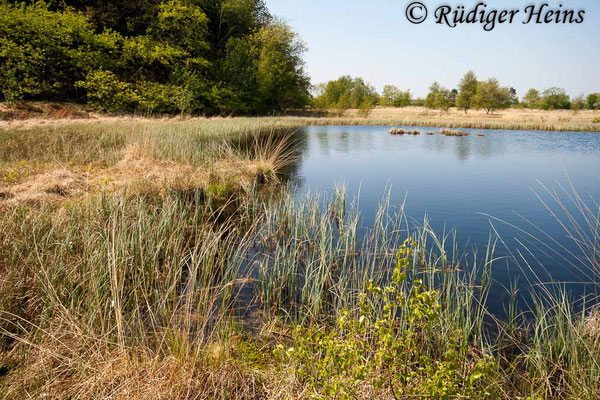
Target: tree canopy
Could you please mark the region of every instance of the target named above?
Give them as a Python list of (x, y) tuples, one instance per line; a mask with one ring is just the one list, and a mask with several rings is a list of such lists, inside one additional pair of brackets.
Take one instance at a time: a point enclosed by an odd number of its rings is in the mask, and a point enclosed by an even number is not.
[(485, 81), (479, 82), (476, 93), (472, 100), (474, 107), (478, 109), (485, 109), (487, 113), (493, 113), (495, 110), (508, 108), (511, 103), (511, 92), (509, 88), (505, 87), (501, 87), (497, 79), (492, 78)]
[(26, 99), (86, 101), (107, 110), (124, 111), (226, 113), (262, 113), (304, 107), (309, 101), (309, 80), (305, 72), (302, 56), (306, 48), (289, 27), (271, 16), (262, 0), (171, 0), (113, 1), (52, 0), (23, 3), (14, 1), (0, 1), (0, 99), (15, 101)]
[(341, 111), (348, 109), (368, 109), (374, 106), (379, 100), (378, 94), (373, 86), (367, 83), (361, 78), (353, 78), (349, 76), (343, 76), (335, 80), (330, 81), (317, 87), (317, 93), (315, 97), (314, 103), (317, 108), (323, 110), (334, 109)]
[(472, 103), (477, 91), (477, 88), (479, 83), (475, 74), (473, 71), (468, 71), (461, 80), (459, 84), (459, 91), (458, 95), (456, 99), (456, 104), (457, 108), (465, 111), (465, 113), (470, 109), (474, 107)]

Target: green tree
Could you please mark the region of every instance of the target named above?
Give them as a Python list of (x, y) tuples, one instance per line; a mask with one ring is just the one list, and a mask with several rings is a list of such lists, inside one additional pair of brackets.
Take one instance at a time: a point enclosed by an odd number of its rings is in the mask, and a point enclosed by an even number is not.
[(571, 103), (571, 109), (576, 113), (577, 113), (582, 110), (586, 107), (586, 102), (585, 98), (583, 94), (580, 94), (573, 99)]
[(446, 88), (441, 86), (438, 82), (434, 82), (429, 89), (429, 93), (426, 98), (424, 103), (425, 107), (436, 109), (440, 109), (447, 113), (452, 104), (452, 92)]
[(468, 71), (461, 80), (459, 84), (459, 92), (456, 99), (456, 105), (459, 109), (464, 110), (465, 114), (469, 109), (473, 108), (472, 101), (473, 97), (476, 95), (478, 83), (479, 83), (475, 74), (473, 71)]
[(493, 78), (486, 80), (479, 83), (476, 94), (472, 100), (475, 108), (480, 109), (485, 109), (488, 114), (494, 112), (495, 110), (508, 108), (510, 105), (510, 89), (506, 87), (501, 87), (497, 79)]
[(84, 78), (89, 71), (100, 66), (113, 66), (118, 50), (121, 36), (110, 32), (96, 34), (93, 26), (87, 18), (81, 14), (72, 11), (56, 12), (50, 11), (47, 5), (41, 2), (30, 5), (0, 2), (0, 92), (6, 101), (16, 101), (30, 98), (53, 99), (72, 99), (77, 97), (76, 82)]
[(546, 90), (542, 93), (541, 104), (541, 108), (546, 110), (563, 109), (570, 109), (571, 105), (570, 99), (565, 90), (557, 87), (553, 87)]
[(523, 98), (523, 102), (527, 107), (532, 108), (539, 108), (541, 105), (541, 98), (540, 93), (537, 89), (532, 88), (527, 91), (527, 92)]
[(342, 76), (336, 80), (330, 81), (321, 88), (321, 93), (314, 101), (326, 109), (335, 109), (339, 112), (350, 108), (361, 109), (359, 108), (367, 109), (377, 104), (379, 99), (374, 87), (368, 84), (361, 78), (353, 78), (349, 76)]
[(391, 107), (405, 107), (411, 105), (412, 96), (409, 90), (405, 91), (401, 91), (400, 89), (393, 85), (385, 85), (383, 89), (382, 95), (380, 101), (382, 106)]
[(515, 88), (511, 87), (509, 90), (510, 100), (510, 104), (513, 105), (517, 105), (519, 104), (519, 100), (518, 96), (517, 91)]
[(600, 109), (600, 93), (592, 93), (587, 96), (586, 103), (586, 107), (591, 110)]
[(286, 25), (282, 23), (274, 23), (261, 29), (256, 35), (256, 41), (260, 47), (257, 76), (258, 80), (258, 85), (266, 110), (284, 110), (294, 108), (302, 108), (308, 104), (310, 81), (304, 71), (302, 56), (306, 49), (304, 43), (298, 40), (296, 34)]

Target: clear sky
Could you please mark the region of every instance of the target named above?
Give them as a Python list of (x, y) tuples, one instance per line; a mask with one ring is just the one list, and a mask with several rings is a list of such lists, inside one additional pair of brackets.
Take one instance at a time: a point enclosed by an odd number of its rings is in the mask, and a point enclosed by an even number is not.
[[(541, 90), (553, 86), (565, 88), (570, 95), (600, 91), (600, 0), (580, 0), (548, 1), (550, 6), (586, 10), (585, 21), (581, 24), (551, 24), (547, 25), (523, 24), (523, 10), (512, 24), (499, 25), (491, 32), (484, 31), (481, 26), (464, 24), (454, 28), (436, 24), (431, 15), (434, 9), (443, 4), (457, 6), (463, 4), (468, 9), (476, 4), (477, 0), (421, 0), (430, 10), (428, 19), (420, 25), (409, 24), (405, 16), (406, 5), (413, 0), (265, 0), (270, 11), (290, 24), (306, 43), (308, 50), (305, 56), (307, 70), (315, 84), (345, 75), (360, 76), (380, 90), (387, 83), (412, 91), (415, 96), (423, 96), (434, 79), (450, 89), (454, 88), (466, 70), (472, 69), (480, 79), (497, 77), (503, 85), (516, 87), (520, 98), (530, 86)], [(518, 8), (522, 10), (528, 5), (544, 3), (539, 0), (522, 1), (512, 0), (487, 0), (488, 9)]]

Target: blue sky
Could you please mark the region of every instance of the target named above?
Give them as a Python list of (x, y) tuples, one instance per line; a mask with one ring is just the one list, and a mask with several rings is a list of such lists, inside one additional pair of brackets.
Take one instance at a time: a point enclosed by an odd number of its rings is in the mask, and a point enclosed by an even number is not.
[[(386, 84), (394, 84), (404, 89), (409, 89), (417, 96), (423, 96), (434, 79), (449, 88), (454, 88), (464, 73), (471, 68), (482, 79), (497, 77), (503, 85), (516, 87), (520, 98), (531, 86), (542, 90), (554, 86), (565, 88), (570, 95), (600, 91), (600, 0), (584, 0), (547, 1), (550, 6), (586, 10), (585, 21), (581, 24), (523, 25), (522, 11), (513, 24), (500, 25), (490, 32), (485, 32), (480, 25), (460, 25), (455, 28), (435, 24), (431, 15), (434, 9), (442, 4), (474, 6), (478, 0), (421, 0), (430, 10), (429, 19), (419, 25), (410, 24), (405, 17), (405, 8), (411, 0), (265, 0), (270, 11), (290, 24), (306, 43), (308, 51), (305, 57), (307, 70), (315, 84), (345, 75), (360, 76), (380, 89)], [(522, 10), (529, 4), (540, 4), (545, 1), (487, 0), (488, 9), (518, 8)]]

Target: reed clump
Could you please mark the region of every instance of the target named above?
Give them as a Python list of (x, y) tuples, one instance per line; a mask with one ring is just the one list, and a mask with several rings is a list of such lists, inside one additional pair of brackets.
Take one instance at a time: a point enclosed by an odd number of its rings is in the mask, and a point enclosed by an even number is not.
[(440, 130), (440, 134), (447, 136), (451, 136), (458, 137), (471, 135), (467, 132), (461, 131), (455, 131), (447, 129), (442, 129), (444, 130)]

